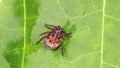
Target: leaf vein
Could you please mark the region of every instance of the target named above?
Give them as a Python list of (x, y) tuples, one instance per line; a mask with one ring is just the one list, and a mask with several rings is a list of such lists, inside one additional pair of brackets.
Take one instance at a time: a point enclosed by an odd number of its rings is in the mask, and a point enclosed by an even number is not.
[(26, 46), (25, 48), (26, 44), (26, 4), (25, 0), (23, 0), (23, 4), (24, 8), (23, 7), (24, 11), (23, 9), (24, 13), (24, 42), (23, 51), (22, 64), (22, 68), (24, 68), (24, 64), (25, 56), (25, 50)]
[(18, 48), (11, 50), (7, 50), (6, 53), (12, 52), (13, 51), (22, 50), (24, 48)]
[(92, 15), (102, 11), (103, 10), (97, 10), (93, 12), (86, 15), (80, 16), (70, 17), (70, 19), (79, 19)]
[(57, 0), (57, 3), (61, 9), (63, 14), (64, 14), (65, 18), (68, 17), (64, 9), (61, 5), (59, 0)]
[(120, 19), (112, 16), (106, 15), (105, 16), (107, 17), (115, 20), (120, 21)]
[(103, 64), (116, 68), (118, 68), (118, 66), (114, 65), (109, 63), (103, 62)]
[(102, 34), (101, 43), (101, 59), (100, 68), (102, 68), (103, 64), (103, 51), (104, 39), (104, 28), (105, 16), (105, 0), (103, 0), (103, 7), (102, 20), (102, 32), (101, 36)]
[(72, 61), (70, 61), (71, 63), (75, 62), (79, 60), (83, 57), (93, 54), (101, 53), (99, 52), (101, 51), (97, 51), (93, 52), (81, 55), (76, 59)]

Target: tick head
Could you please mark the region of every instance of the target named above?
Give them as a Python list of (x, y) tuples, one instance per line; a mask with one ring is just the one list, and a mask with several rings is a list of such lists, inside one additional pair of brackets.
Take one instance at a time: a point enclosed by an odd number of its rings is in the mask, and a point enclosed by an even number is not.
[(62, 30), (62, 29), (59, 25), (55, 28), (56, 32), (61, 32)]

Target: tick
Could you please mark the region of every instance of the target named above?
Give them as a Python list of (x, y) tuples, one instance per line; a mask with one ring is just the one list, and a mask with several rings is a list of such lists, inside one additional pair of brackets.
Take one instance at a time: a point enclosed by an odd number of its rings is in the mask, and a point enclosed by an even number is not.
[[(69, 37), (70, 33), (66, 33), (61, 27), (61, 26), (58, 25), (58, 26), (46, 24), (44, 26), (49, 29), (52, 31), (50, 31), (41, 33), (40, 35), (39, 33), (39, 36), (43, 36), (43, 37), (40, 38), (36, 43), (36, 44), (40, 43), (44, 38), (45, 42), (45, 45), (48, 49), (53, 50), (59, 47), (60, 45), (61, 49), (62, 53), (61, 51), (63, 57), (64, 55), (64, 53), (62, 44), (62, 40), (67, 37)], [(44, 36), (42, 35), (46, 35)]]

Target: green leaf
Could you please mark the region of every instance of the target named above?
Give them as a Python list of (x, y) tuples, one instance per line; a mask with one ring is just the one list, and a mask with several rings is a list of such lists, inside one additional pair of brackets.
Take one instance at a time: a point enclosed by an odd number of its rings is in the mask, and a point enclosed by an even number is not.
[[(120, 29), (119, 31), (120, 25), (120, 6), (119, 8), (120, 1), (118, 0), (65, 0), (0, 0), (0, 68), (120, 68), (120, 59), (119, 61), (120, 53)], [(35, 43), (41, 38), (39, 34), (46, 31), (51, 31), (43, 26), (45, 23), (55, 25), (60, 25), (65, 31), (69, 33), (69, 32), (72, 33), (70, 37), (69, 38), (65, 38), (62, 42), (64, 49), (65, 56), (63, 57), (61, 54), (61, 50), (62, 49), (58, 48), (55, 50), (50, 50), (44, 46), (44, 41), (37, 45)]]

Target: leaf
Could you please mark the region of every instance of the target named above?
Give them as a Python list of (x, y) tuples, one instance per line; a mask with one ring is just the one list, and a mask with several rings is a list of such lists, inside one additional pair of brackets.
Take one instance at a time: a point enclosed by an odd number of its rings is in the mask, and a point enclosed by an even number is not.
[[(120, 29), (119, 31), (120, 25), (120, 14), (119, 16), (120, 9), (119, 7), (120, 1), (118, 0), (69, 0), (0, 0), (0, 68), (119, 68), (120, 66), (120, 59), (119, 61), (120, 53)], [(50, 50), (46, 48), (43, 40), (40, 44), (36, 45), (35, 42), (41, 38), (39, 34), (45, 31), (51, 31), (44, 27), (45, 22), (46, 23), (56, 25), (60, 25), (67, 32), (68, 32), (72, 33), (71, 37), (67, 38), (62, 41), (64, 49), (65, 56), (63, 57), (61, 54), (61, 49), (59, 48), (55, 50)]]

